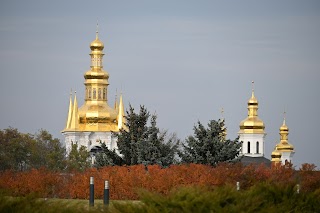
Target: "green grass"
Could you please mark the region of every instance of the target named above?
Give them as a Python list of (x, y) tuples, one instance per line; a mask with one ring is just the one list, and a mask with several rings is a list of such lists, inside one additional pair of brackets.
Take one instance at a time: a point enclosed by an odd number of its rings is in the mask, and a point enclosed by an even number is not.
[(89, 206), (89, 200), (77, 199), (64, 199), (50, 198), (52, 199), (37, 198), (33, 195), (29, 195), (31, 196), (23, 197), (0, 196), (0, 212), (13, 213), (21, 212), (26, 213), (30, 212), (35, 213), (39, 212), (54, 213), (58, 213), (62, 212), (62, 213), (85, 212), (117, 212), (117, 210), (113, 208), (113, 204), (120, 205), (124, 205), (129, 203), (135, 205), (139, 205), (142, 203), (139, 201), (110, 201), (110, 205), (104, 205), (102, 200), (95, 199), (94, 206)]
[(31, 195), (27, 197), (19, 197), (19, 198), (0, 195), (0, 212), (35, 212), (33, 213), (42, 212), (54, 213), (63, 212), (108, 212), (112, 213), (125, 212), (135, 213), (190, 212), (190, 213), (203, 212), (267, 212), (320, 212), (320, 189), (315, 190), (314, 192), (297, 194), (295, 187), (290, 185), (284, 186), (280, 186), (276, 184), (269, 184), (265, 183), (254, 186), (247, 190), (237, 191), (234, 186), (228, 186), (212, 188), (198, 187), (189, 187), (174, 189), (169, 195), (165, 196), (143, 190), (140, 191), (141, 201), (111, 201), (109, 206), (104, 206), (102, 200), (95, 200), (95, 207), (89, 207), (89, 201), (77, 199), (49, 199), (37, 198)]

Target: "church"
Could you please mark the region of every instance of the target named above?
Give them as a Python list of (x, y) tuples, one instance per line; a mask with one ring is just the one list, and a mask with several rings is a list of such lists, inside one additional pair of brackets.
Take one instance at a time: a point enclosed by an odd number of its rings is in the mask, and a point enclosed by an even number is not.
[(264, 164), (267, 166), (280, 165), (284, 165), (288, 162), (292, 163), (292, 158), (294, 154), (294, 147), (288, 141), (288, 134), (289, 130), (285, 123), (285, 117), (283, 123), (283, 124), (280, 128), (280, 142), (276, 146), (274, 150), (271, 155), (271, 161), (265, 157), (265, 137), (266, 135), (264, 122), (258, 117), (258, 102), (256, 98), (254, 92), (253, 88), (251, 97), (248, 102), (248, 114), (247, 118), (240, 122), (240, 130), (238, 133), (239, 137), (239, 141), (242, 142), (242, 146), (240, 156), (242, 156), (241, 162), (245, 165), (254, 164)]
[(117, 99), (113, 108), (108, 105), (108, 84), (109, 74), (103, 68), (103, 55), (104, 44), (99, 40), (98, 31), (97, 31), (95, 40), (91, 42), (90, 47), (91, 51), (90, 55), (91, 59), (91, 63), (90, 70), (84, 73), (85, 97), (84, 104), (79, 108), (75, 92), (74, 99), (72, 103), (72, 94), (70, 94), (70, 98), (68, 114), (66, 123), (62, 133), (65, 137), (66, 151), (69, 155), (73, 143), (77, 143), (78, 147), (85, 146), (90, 153), (93, 154), (101, 149), (101, 143), (105, 143), (109, 149), (117, 149), (117, 140), (112, 136), (112, 132), (119, 132), (120, 129), (125, 127), (125, 115), (122, 97), (120, 94), (119, 103)]
[[(79, 108), (75, 92), (73, 102), (71, 93), (70, 97), (68, 114), (65, 127), (62, 132), (65, 137), (66, 151), (68, 155), (71, 150), (72, 144), (77, 143), (78, 147), (83, 146), (93, 155), (101, 149), (101, 143), (105, 143), (110, 150), (117, 149), (117, 139), (113, 137), (112, 132), (119, 132), (122, 128), (126, 129), (125, 122), (125, 113), (121, 94), (118, 102), (117, 98), (113, 107), (108, 106), (108, 84), (109, 74), (103, 68), (103, 53), (104, 45), (99, 39), (97, 30), (95, 40), (91, 42), (90, 47), (91, 51), (90, 55), (91, 59), (91, 63), (90, 70), (84, 73), (85, 97), (84, 104)], [(239, 140), (242, 144), (240, 156), (242, 156), (241, 161), (244, 165), (255, 164), (264, 164), (268, 166), (275, 165), (282, 165), (291, 161), (294, 153), (294, 147), (288, 141), (289, 130), (284, 119), (283, 124), (280, 128), (280, 142), (276, 146), (271, 155), (271, 161), (265, 157), (265, 137), (266, 135), (264, 122), (258, 116), (258, 102), (252, 88), (252, 95), (248, 102), (248, 116), (240, 123)]]

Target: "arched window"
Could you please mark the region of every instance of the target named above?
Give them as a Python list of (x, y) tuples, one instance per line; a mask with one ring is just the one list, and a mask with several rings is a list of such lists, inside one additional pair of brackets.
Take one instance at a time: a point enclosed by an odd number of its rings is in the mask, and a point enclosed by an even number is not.
[(247, 153), (250, 153), (250, 142), (248, 140), (247, 147)]
[(93, 92), (93, 99), (96, 99), (96, 89), (94, 87)]
[(258, 155), (259, 151), (259, 142), (257, 140), (256, 145), (256, 152)]
[(101, 98), (101, 93), (102, 95), (101, 90), (101, 88), (99, 88), (98, 91), (98, 98), (100, 101)]
[(88, 98), (91, 99), (91, 88), (89, 88), (88, 93)]

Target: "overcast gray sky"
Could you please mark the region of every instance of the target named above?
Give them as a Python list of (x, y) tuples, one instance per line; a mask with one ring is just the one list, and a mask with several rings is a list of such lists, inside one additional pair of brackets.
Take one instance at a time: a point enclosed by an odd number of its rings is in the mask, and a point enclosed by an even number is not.
[(303, 162), (314, 163), (320, 168), (319, 114), (320, 104), (320, 1), (259, 1), (165, 0), (157, 1), (147, 0), (91, 1), (57, 0), (53, 1), (35, 0), (24, 1), (2, 0), (0, 4), (0, 67), (1, 71), (0, 90), (1, 105), (0, 116), (0, 128), (14, 127), (23, 132), (33, 133), (42, 128), (47, 130), (56, 137), (63, 139), (60, 131), (64, 128), (68, 107), (70, 89), (77, 90), (78, 101), (81, 106), (84, 101), (84, 73), (90, 67), (89, 44), (95, 38), (96, 22), (99, 22), (99, 36), (105, 45), (104, 68), (110, 73), (108, 98), (109, 105), (113, 106), (116, 89), (122, 90), (126, 108), (130, 102), (137, 110), (140, 104), (145, 105), (149, 111), (157, 113), (159, 127), (176, 133), (181, 140), (193, 133), (193, 125), (199, 120), (205, 124), (211, 119), (219, 119), (221, 106), (226, 110), (224, 114), (228, 131), (228, 138), (234, 139), (239, 129), (239, 124), (247, 115), (247, 102), (251, 94), (251, 81), (255, 80), (255, 93), (259, 103), (259, 116), (265, 123), (267, 135), (265, 156), (269, 159), (274, 146), (279, 140), (279, 128), (282, 124), (284, 107), (287, 111), (286, 120), (290, 131), (289, 140), (295, 147), (294, 163), (298, 168)]

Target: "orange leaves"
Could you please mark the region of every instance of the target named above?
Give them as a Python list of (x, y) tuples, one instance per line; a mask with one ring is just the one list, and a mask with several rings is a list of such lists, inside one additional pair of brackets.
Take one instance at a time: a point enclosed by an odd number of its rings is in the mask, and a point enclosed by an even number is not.
[(261, 182), (273, 182), (281, 185), (288, 184), (295, 184), (299, 183), (301, 187), (301, 191), (311, 191), (320, 188), (320, 172), (315, 170), (314, 165), (304, 165), (299, 171), (295, 171), (292, 167), (282, 166), (271, 168), (263, 166), (247, 166), (245, 167), (240, 164), (232, 164), (224, 163), (214, 167), (199, 164), (177, 165), (172, 165), (168, 168), (162, 168), (157, 165), (143, 166), (145, 165), (123, 166), (112, 166), (104, 167), (100, 169), (92, 168), (82, 172), (67, 173), (55, 172), (50, 171), (44, 168), (21, 172), (7, 171), (0, 173), (0, 188), (7, 190), (14, 196), (24, 196), (30, 193), (35, 193), (40, 197), (51, 197), (68, 198), (89, 199), (89, 181), (91, 176), (94, 177), (95, 194), (95, 198), (102, 199), (105, 179), (109, 181), (110, 189), (110, 199), (115, 200), (121, 200), (128, 199), (130, 200), (139, 199), (138, 190), (142, 188), (154, 192), (166, 195), (174, 188), (182, 186), (198, 185), (206, 187), (219, 186), (227, 184), (236, 185), (236, 182), (240, 182), (241, 189), (247, 188)]

